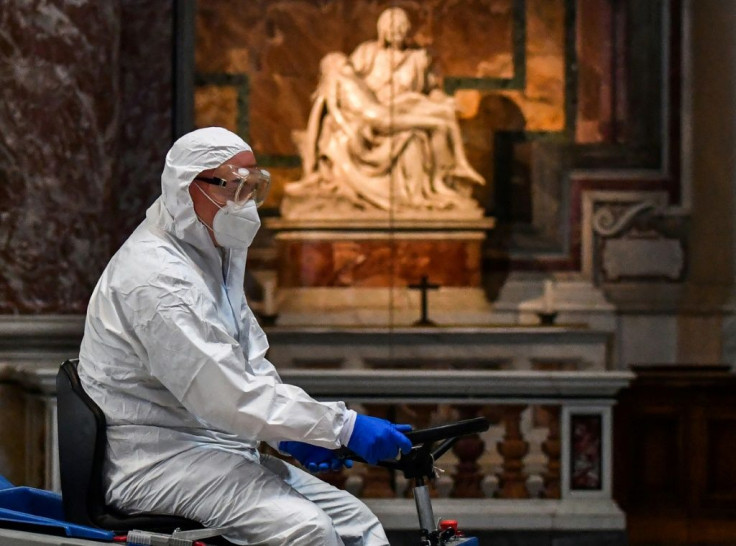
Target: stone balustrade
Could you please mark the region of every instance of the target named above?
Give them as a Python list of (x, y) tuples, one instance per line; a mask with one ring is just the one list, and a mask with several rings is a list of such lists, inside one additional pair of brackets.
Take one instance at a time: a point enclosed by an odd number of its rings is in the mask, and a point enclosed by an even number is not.
[[(624, 530), (626, 518), (611, 498), (612, 462), (612, 410), (616, 393), (634, 378), (629, 372), (584, 372), (393, 370), (313, 370), (287, 369), (282, 372), (283, 381), (299, 385), (319, 399), (342, 399), (357, 410), (411, 424), (418, 428), (483, 415), (493, 424), (487, 432), (463, 438), (436, 464), (441, 472), (431, 487), (436, 514), (462, 518), (464, 528), (486, 530)], [(59, 490), (56, 442), (55, 364), (26, 362), (6, 366), (5, 378), (21, 385), (26, 393), (27, 414), (25, 436), (28, 443), (26, 462), (27, 484)], [(325, 475), (325, 479), (362, 497), (390, 530), (413, 530), (418, 525), (409, 483), (384, 468), (357, 464), (351, 470)]]
[[(420, 427), (479, 416), (486, 416), (493, 424), (487, 433), (463, 438), (437, 464), (442, 472), (433, 486), (437, 513), (462, 514), (467, 526), (480, 529), (529, 528), (624, 529), (626, 519), (611, 498), (612, 464), (612, 409), (616, 393), (634, 378), (629, 372), (583, 372), (391, 370), (289, 370), (282, 371), (283, 380), (299, 385), (316, 397), (326, 399), (343, 399), (356, 409)], [(363, 498), (391, 528), (408, 529), (416, 527), (416, 515), (404, 498), (411, 495), (404, 480), (381, 468), (358, 465), (333, 479)]]

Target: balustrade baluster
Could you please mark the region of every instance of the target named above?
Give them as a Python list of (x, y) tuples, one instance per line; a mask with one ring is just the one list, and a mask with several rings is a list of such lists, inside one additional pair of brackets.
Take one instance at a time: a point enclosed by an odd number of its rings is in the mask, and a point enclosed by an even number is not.
[(503, 459), (502, 472), (498, 475), (499, 481), (499, 496), (503, 498), (517, 499), (528, 498), (529, 496), (526, 486), (526, 476), (524, 472), (523, 458), (529, 452), (529, 445), (522, 436), (520, 422), (525, 406), (519, 405), (509, 405), (504, 408), (503, 418), (505, 433), (503, 440), (497, 443), (497, 448)]
[(561, 452), (560, 427), (560, 410), (559, 406), (547, 406), (543, 409), (548, 413), (549, 418), (548, 423), (549, 430), (547, 439), (542, 444), (542, 451), (548, 457), (547, 470), (543, 475), (544, 487), (542, 494), (543, 498), (561, 498), (561, 492), (560, 480), (561, 472), (561, 462), (560, 458)]
[[(481, 498), (485, 496), (481, 487), (481, 482), (483, 478), (478, 461), (485, 449), (485, 443), (477, 433), (459, 439), (453, 447), (453, 451), (457, 457), (458, 461), (454, 475), (454, 486), (449, 496), (457, 498)], [(474, 418), (478, 412), (477, 406), (459, 406), (459, 419), (467, 419)]]

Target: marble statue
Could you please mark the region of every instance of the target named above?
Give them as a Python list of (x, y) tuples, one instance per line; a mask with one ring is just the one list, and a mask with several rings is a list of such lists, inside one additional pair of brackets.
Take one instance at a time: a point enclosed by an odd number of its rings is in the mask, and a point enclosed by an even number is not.
[(299, 146), (305, 174), (302, 179), (286, 186), (281, 215), (287, 218), (344, 218), (395, 215), (411, 218), (479, 218), (484, 212), (471, 195), (473, 184), (484, 184), (484, 180), (471, 166), (466, 157), (456, 116), (454, 100), (438, 89), (430, 70), (430, 61), (425, 49), (407, 47), (406, 38), (410, 27), (406, 13), (401, 8), (388, 8), (378, 18), (378, 40), (361, 44), (349, 58), (341, 52), (328, 53), (320, 63), (321, 76), (305, 132)]

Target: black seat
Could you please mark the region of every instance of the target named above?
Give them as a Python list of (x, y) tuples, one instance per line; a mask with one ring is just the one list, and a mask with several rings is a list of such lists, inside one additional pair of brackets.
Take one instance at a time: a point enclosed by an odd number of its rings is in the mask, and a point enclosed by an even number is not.
[(102, 411), (83, 389), (77, 373), (78, 359), (65, 361), (61, 366), (56, 378), (58, 411), (57, 419), (58, 425), (60, 468), (63, 506), (66, 518), (69, 522), (123, 533), (135, 529), (163, 533), (171, 533), (176, 529), (197, 529), (203, 526), (197, 522), (176, 516), (148, 514), (130, 516), (122, 514), (105, 504), (102, 483), (102, 468), (106, 446), (106, 421)]

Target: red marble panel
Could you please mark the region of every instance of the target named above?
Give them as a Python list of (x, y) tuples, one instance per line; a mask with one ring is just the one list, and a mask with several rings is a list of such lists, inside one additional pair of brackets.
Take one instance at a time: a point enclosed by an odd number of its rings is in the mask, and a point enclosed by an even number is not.
[(388, 241), (384, 239), (368, 240), (305, 240), (299, 241), (281, 241), (277, 242), (279, 285), (283, 287), (376, 287), (405, 286), (419, 281), (426, 274), (430, 280), (443, 286), (462, 287), (480, 287), (480, 273), (481, 245), (479, 241), (458, 239), (448, 240), (415, 240), (397, 239)]

